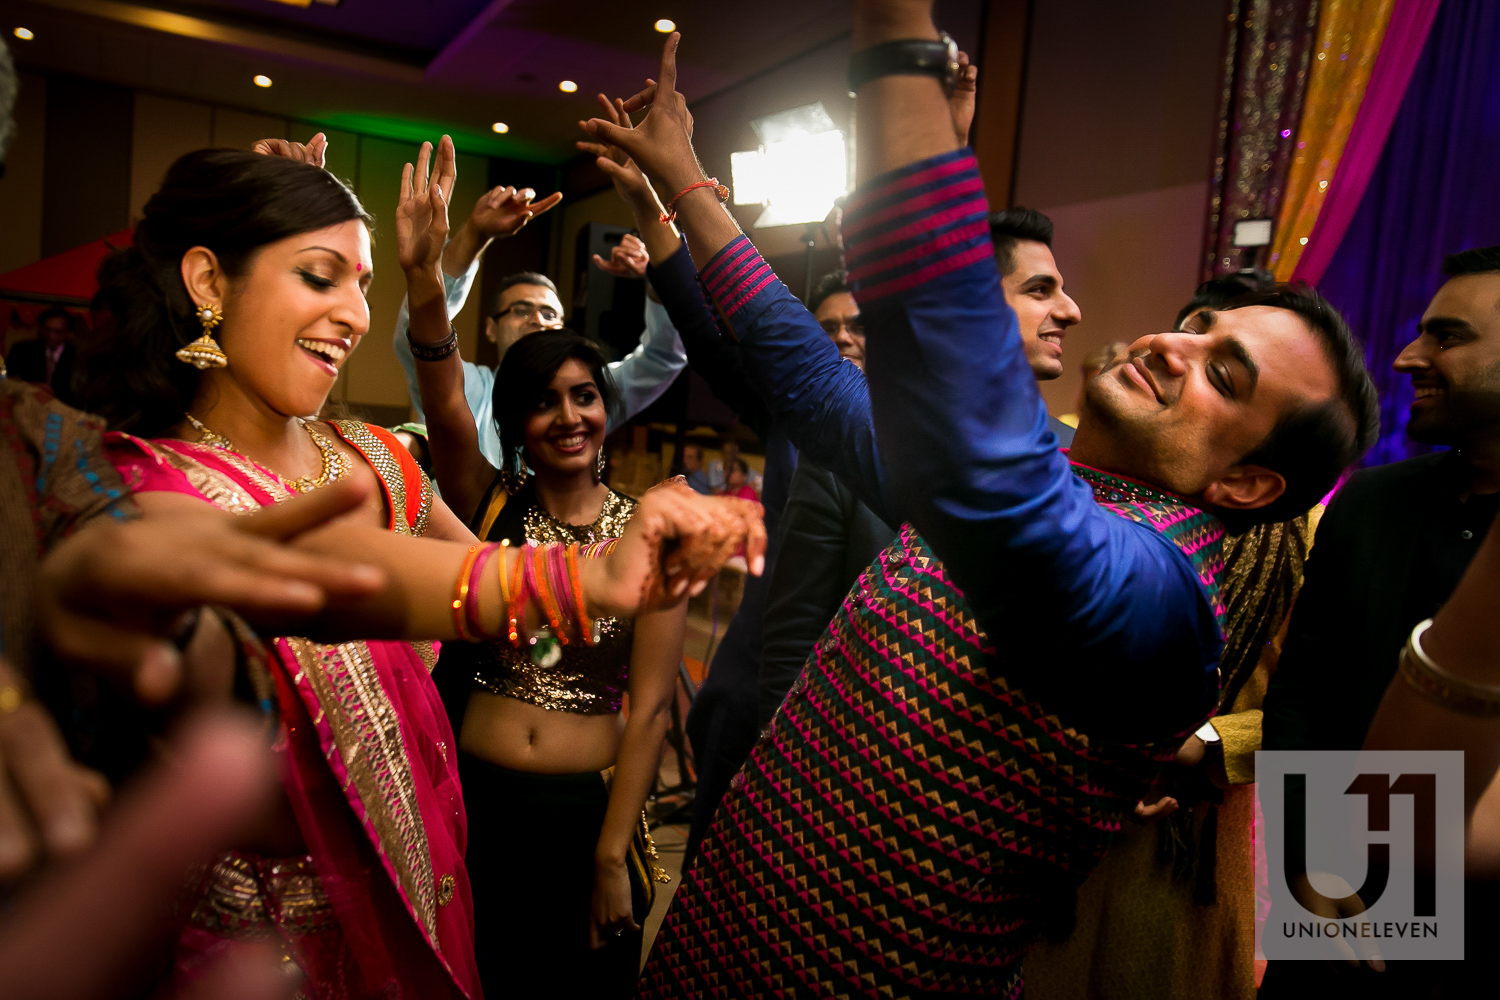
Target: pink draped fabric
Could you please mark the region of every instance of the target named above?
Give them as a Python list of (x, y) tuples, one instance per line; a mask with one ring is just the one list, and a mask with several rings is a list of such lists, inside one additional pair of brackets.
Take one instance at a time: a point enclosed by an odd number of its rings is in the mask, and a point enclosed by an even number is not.
[(1396, 0), (1362, 103), (1323, 204), (1291, 279), (1316, 286), (1321, 280), (1355, 214), (1381, 155), (1441, 0)]
[[(472, 903), (464, 858), (467, 828), (457, 768), (456, 741), (427, 665), (410, 643), (374, 641), (325, 646), (293, 637), (265, 641), (282, 725), (275, 746), (282, 783), (342, 934), (301, 938), (291, 948), (308, 978), (303, 991), (317, 997), (483, 997), (474, 960)], [(239, 456), (194, 443), (108, 435), (106, 453), (132, 491), (186, 494), (240, 514), (286, 497), (285, 484), (275, 474)], [(226, 942), (201, 929), (188, 927), (178, 943), (179, 977), (186, 978)]]

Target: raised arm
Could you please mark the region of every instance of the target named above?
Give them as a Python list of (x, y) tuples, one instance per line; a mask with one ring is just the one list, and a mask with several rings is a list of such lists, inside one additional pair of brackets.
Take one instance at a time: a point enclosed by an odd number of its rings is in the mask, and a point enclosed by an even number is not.
[[(1220, 643), (1213, 605), (1189, 559), (1161, 534), (1100, 508), (1057, 447), (1010, 308), (1003, 297), (987, 224), (988, 210), (974, 157), (958, 145), (943, 87), (931, 76), (876, 77), (858, 90), (860, 186), (844, 215), (844, 234), (849, 268), (867, 332), (867, 369), (878, 437), (895, 509), (922, 532), (991, 635), (1046, 653), (1061, 694), (1087, 676), (1091, 704), (1152, 717), (1148, 725), (1183, 721), (1206, 702)], [(928, 4), (862, 1), (856, 5), (855, 51), (897, 39), (937, 39)], [(1160, 670), (1165, 663), (1182, 672), (1142, 683), (1142, 670)]]
[[(890, 520), (863, 376), (854, 365), (846, 364), (808, 311), (773, 274), (739, 230), (711, 187), (687, 188), (706, 180), (691, 146), (692, 119), (682, 95), (675, 91), (677, 33), (672, 33), (664, 46), (660, 82), (616, 106), (620, 113), (586, 122), (587, 131), (601, 142), (624, 150), (673, 202), (693, 263), (701, 269), (701, 283), (736, 342), (746, 374), (771, 414), (799, 450), (834, 473), (866, 504)], [(642, 233), (651, 252), (653, 278), (665, 302), (688, 301), (686, 260), (660, 226), (652, 236), (643, 223)], [(624, 112), (650, 108), (640, 124), (631, 129)], [(639, 197), (633, 207), (642, 223), (653, 210)], [(618, 176), (620, 167), (606, 156), (599, 161), (602, 168)]]
[[(494, 240), (510, 237), (521, 231), (532, 219), (556, 206), (563, 199), (560, 191), (536, 202), (534, 189), (498, 186), (482, 194), (464, 224), (449, 237), (443, 250), (441, 274), (444, 284), (449, 321), (462, 310), (478, 271), (480, 256)], [(409, 302), (404, 298), (398, 314), (392, 349), (402, 366), (418, 421), (425, 421), (417, 364), (408, 339), (410, 329)], [(472, 409), (475, 393), (485, 391), (488, 383), (473, 363), (464, 361), (465, 390)]]
[(415, 167), (405, 164), (397, 213), (398, 256), (407, 281), (413, 351), (415, 355), (422, 406), (426, 415), (433, 470), (447, 504), (466, 523), (493, 480), (496, 470), (480, 451), (477, 427), (465, 395), (465, 371), (457, 350), (456, 333), (449, 322), (441, 263), (448, 228), (447, 201), (456, 178), (455, 155), (450, 137), (442, 137), (430, 177), (427, 169), (433, 146), (424, 142)]

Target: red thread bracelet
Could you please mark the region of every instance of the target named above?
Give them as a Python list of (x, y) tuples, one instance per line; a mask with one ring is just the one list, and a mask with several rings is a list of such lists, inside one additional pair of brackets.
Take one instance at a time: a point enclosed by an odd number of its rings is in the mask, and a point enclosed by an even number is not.
[(713, 188), (718, 199), (722, 203), (727, 203), (729, 196), (729, 188), (719, 183), (718, 179), (715, 177), (689, 185), (680, 192), (668, 204), (666, 210), (659, 216), (659, 221), (663, 223), (672, 223), (677, 216), (675, 206), (680, 199), (688, 193), (696, 189), (707, 187)]

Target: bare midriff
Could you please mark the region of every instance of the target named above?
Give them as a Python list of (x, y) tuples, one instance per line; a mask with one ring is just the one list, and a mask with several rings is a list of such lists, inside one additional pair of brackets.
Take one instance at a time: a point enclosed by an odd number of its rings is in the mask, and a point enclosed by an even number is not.
[(476, 690), (470, 696), (461, 729), (460, 749), (487, 762), (513, 770), (544, 774), (564, 774), (606, 769), (615, 763), (625, 723), (620, 713), (589, 715), (549, 710), (519, 700)]

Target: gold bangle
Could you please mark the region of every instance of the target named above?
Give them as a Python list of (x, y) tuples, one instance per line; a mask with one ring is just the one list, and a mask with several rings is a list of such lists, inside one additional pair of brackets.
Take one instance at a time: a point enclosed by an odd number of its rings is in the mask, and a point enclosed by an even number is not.
[(1404, 680), (1427, 700), (1456, 713), (1475, 717), (1488, 718), (1500, 717), (1500, 685), (1477, 684), (1456, 676), (1442, 668), (1427, 655), (1421, 644), (1422, 637), (1433, 623), (1428, 619), (1415, 626), (1399, 659), (1399, 671)]

